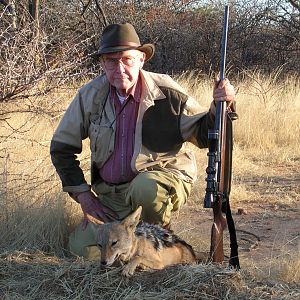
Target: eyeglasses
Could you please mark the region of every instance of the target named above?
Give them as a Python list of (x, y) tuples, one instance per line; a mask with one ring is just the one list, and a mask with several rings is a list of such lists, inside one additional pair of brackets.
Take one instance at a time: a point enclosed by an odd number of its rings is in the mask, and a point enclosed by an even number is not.
[(107, 57), (103, 58), (103, 61), (106, 68), (107, 69), (111, 70), (116, 68), (120, 62), (124, 66), (133, 67), (135, 63), (135, 58), (136, 60), (137, 56), (136, 57), (128, 56), (129, 57), (113, 58), (109, 58)]

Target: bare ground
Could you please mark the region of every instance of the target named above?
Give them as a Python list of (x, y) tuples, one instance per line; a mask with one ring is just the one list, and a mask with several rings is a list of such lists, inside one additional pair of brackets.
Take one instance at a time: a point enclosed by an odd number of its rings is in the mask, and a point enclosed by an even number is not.
[[(235, 179), (234, 184), (244, 184), (251, 194), (256, 195), (255, 199), (245, 201), (234, 199), (231, 204), (231, 208), (236, 227), (239, 247), (239, 255), (242, 268), (246, 265), (253, 264), (268, 268), (277, 259), (283, 259), (294, 256), (299, 259), (300, 251), (300, 176), (299, 169), (295, 166), (291, 168), (277, 166), (276, 174), (272, 176), (250, 177), (252, 176)], [(172, 226), (174, 230), (191, 243), (200, 256), (208, 255), (210, 240), (210, 233), (213, 220), (212, 209), (203, 209), (200, 205), (196, 205), (192, 203), (183, 208), (182, 210), (174, 220)], [(226, 230), (224, 234), (224, 242), (225, 254), (229, 255), (229, 236)]]

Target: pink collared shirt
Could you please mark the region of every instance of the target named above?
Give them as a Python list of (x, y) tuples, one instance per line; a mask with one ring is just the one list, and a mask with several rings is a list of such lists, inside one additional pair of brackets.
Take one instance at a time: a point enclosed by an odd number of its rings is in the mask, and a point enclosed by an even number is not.
[(118, 96), (115, 88), (111, 86), (109, 97), (115, 108), (116, 122), (115, 147), (113, 153), (100, 170), (100, 176), (105, 182), (113, 184), (118, 184), (131, 181), (136, 175), (132, 170), (130, 165), (134, 150), (135, 130), (141, 94), (141, 80), (140, 77), (138, 81), (132, 89), (129, 95), (122, 104)]

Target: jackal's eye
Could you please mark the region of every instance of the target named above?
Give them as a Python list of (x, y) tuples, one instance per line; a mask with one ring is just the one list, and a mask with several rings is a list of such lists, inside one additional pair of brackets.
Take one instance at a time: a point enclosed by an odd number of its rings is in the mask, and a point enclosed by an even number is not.
[(111, 246), (115, 246), (118, 242), (119, 241), (112, 241)]
[(100, 248), (102, 248), (102, 245), (98, 243), (97, 246)]

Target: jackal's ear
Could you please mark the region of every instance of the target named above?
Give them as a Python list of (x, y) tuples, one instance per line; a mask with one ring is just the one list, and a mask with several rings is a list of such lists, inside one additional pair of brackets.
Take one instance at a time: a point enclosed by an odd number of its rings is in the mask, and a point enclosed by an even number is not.
[(89, 222), (94, 223), (92, 224), (103, 225), (104, 223), (104, 222), (98, 219), (87, 213), (86, 215), (86, 219), (87, 218)]
[(86, 214), (86, 218), (87, 218), (91, 226), (92, 230), (95, 235), (97, 235), (98, 231), (100, 226), (104, 224), (104, 222), (97, 219), (89, 214)]
[(86, 214), (86, 216), (89, 221), (89, 222), (91, 225), (94, 235), (96, 236), (99, 230), (99, 227), (105, 223), (88, 214)]
[(122, 221), (122, 224), (127, 227), (131, 227), (132, 229), (136, 229), (135, 228), (139, 222), (142, 210), (142, 208), (140, 205), (136, 210), (136, 211), (131, 214)]
[(99, 229), (100, 226), (102, 226), (91, 222), (90, 221), (90, 225), (92, 229), (94, 236), (96, 237), (98, 233)]

